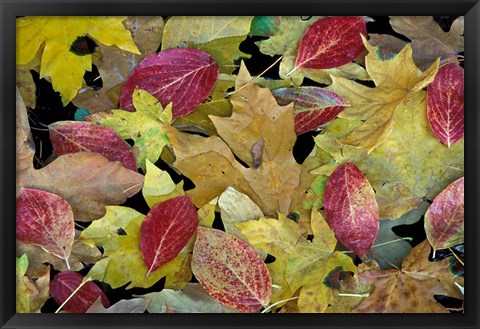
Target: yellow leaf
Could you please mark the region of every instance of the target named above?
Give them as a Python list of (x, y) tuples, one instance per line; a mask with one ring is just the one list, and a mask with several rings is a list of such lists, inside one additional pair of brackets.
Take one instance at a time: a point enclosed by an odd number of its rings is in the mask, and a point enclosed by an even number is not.
[(149, 207), (151, 208), (158, 203), (166, 200), (173, 197), (183, 195), (185, 194), (183, 190), (183, 183), (175, 184), (168, 173), (160, 169), (153, 164), (147, 159), (146, 162), (146, 170), (144, 186), (142, 190), (142, 194)]
[(41, 61), (40, 72), (40, 78), (50, 76), (54, 90), (60, 92), (64, 106), (73, 99), (82, 85), (84, 72), (91, 70), (92, 59), (90, 54), (82, 55), (75, 54), (70, 50), (73, 42), (79, 37), (87, 35), (108, 46), (117, 46), (122, 49), (139, 54), (139, 51), (133, 40), (129, 31), (123, 26), (122, 22), (126, 17), (91, 16), (43, 17), (28, 16), (17, 19), (16, 59), (17, 65), (26, 64), (33, 59), (41, 45), (46, 42)]
[(439, 66), (439, 58), (423, 74), (416, 66), (412, 58), (412, 47), (407, 44), (400, 53), (389, 59), (379, 58), (378, 47), (371, 47), (362, 35), (365, 46), (369, 52), (365, 59), (367, 72), (375, 83), (376, 88), (368, 88), (358, 83), (344, 78), (331, 76), (333, 83), (327, 89), (335, 92), (342, 96), (351, 106), (347, 107), (338, 116), (345, 118), (362, 120), (366, 121), (353, 130), (347, 135), (339, 140), (342, 144), (363, 148), (369, 153), (382, 143), (385, 137), (389, 135), (393, 127), (392, 122), (395, 112), (400, 105), (407, 103), (412, 96), (433, 81)]

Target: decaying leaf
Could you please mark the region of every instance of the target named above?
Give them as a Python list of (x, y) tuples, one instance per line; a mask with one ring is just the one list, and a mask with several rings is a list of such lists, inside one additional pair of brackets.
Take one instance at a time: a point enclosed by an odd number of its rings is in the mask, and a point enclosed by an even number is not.
[(374, 289), (367, 298), (364, 299), (353, 312), (360, 313), (448, 313), (447, 309), (436, 301), (433, 297), (435, 295), (443, 295), (462, 299), (462, 295), (454, 283), (455, 276), (449, 272), (449, 259), (445, 259), (437, 262), (430, 262), (428, 259), (431, 247), (426, 239), (411, 251), (411, 253), (403, 261), (401, 270), (392, 269), (386, 270), (373, 270), (361, 272), (359, 275), (361, 280), (374, 285)]
[(356, 253), (361, 259), (365, 256), (375, 240), (378, 232), (379, 224), (379, 217), (378, 206), (375, 200), (374, 192), (370, 184), (363, 174), (353, 162), (346, 162), (335, 169), (326, 182), (324, 198), (324, 206), (326, 218), (331, 229), (332, 229), (339, 241)]
[(223, 231), (208, 228), (198, 227), (196, 240), (193, 252), (192, 263), (192, 271), (197, 279), (210, 296), (224, 305), (242, 312), (255, 312), (268, 305), (271, 296), (272, 282), (269, 272), (264, 262), (248, 244)]
[(434, 250), (448, 248), (464, 242), (464, 176), (452, 183), (444, 190), (440, 194), (436, 196), (425, 215), (425, 229), (428, 239)]

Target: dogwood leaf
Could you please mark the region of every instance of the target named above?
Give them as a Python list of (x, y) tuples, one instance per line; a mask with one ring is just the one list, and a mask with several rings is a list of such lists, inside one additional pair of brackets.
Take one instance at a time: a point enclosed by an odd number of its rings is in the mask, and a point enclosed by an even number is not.
[(45, 42), (45, 47), (42, 54), (40, 70), (40, 78), (50, 76), (54, 90), (60, 92), (64, 106), (73, 99), (82, 85), (83, 76), (86, 71), (91, 71), (92, 63), (92, 58), (91, 54), (78, 55), (71, 51), (72, 46), (78, 37), (82, 37), (87, 34), (99, 42), (109, 46), (115, 45), (125, 50), (135, 53), (140, 53), (128, 30), (123, 26), (122, 22), (127, 17), (89, 16), (69, 16), (65, 17), (33, 16), (17, 18), (17, 45), (16, 60), (18, 64), (25, 64), (31, 61), (37, 53), (40, 46)]

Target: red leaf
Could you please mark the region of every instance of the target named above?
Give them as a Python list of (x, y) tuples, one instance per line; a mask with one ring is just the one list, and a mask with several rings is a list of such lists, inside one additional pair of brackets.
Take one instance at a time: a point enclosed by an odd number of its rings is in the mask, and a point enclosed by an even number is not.
[(74, 228), (74, 218), (72, 209), (68, 202), (58, 195), (48, 192), (40, 190), (26, 188), (22, 188), (16, 202), (16, 236), (17, 240), (23, 243), (39, 245), (48, 252), (52, 253), (60, 258), (67, 259), (70, 255), (75, 233)]
[(192, 271), (199, 282), (212, 298), (229, 307), (244, 312), (256, 312), (269, 303), (271, 296), (272, 282), (270, 274), (264, 262), (251, 246), (235, 237), (220, 230), (198, 227), (197, 232), (197, 239), (194, 246), (192, 261)]
[(170, 49), (149, 55), (134, 69), (123, 87), (120, 102), (120, 108), (130, 111), (134, 111), (132, 100), (132, 95), (136, 87), (147, 91), (158, 99), (162, 106), (166, 106), (173, 101), (173, 107), (172, 111), (174, 119), (189, 114), (207, 98), (215, 83), (218, 76), (219, 66), (210, 55), (202, 51), (194, 49)]
[(436, 197), (427, 211), (425, 215), (425, 229), (429, 242), (435, 250), (440, 249), (444, 249), (464, 242), (464, 176), (451, 184)]
[(295, 132), (299, 135), (315, 129), (333, 120), (343, 109), (345, 102), (341, 97), (333, 92), (317, 87), (302, 87), (298, 88), (282, 88), (271, 91), (280, 106), (286, 105), (294, 101), (294, 110)]
[(453, 63), (441, 67), (438, 71), (433, 82), (427, 86), (427, 113), (429, 124), (436, 137), (443, 143), (449, 147), (463, 137), (464, 133), (464, 69), (457, 64)]
[(60, 155), (85, 151), (101, 154), (111, 161), (120, 161), (124, 167), (132, 170), (137, 171), (136, 161), (130, 148), (127, 143), (123, 140), (111, 129), (101, 126), (94, 125), (86, 122), (61, 121), (49, 125), (50, 136), (55, 154)]
[(329, 225), (337, 237), (339, 241), (356, 253), (362, 259), (371, 247), (376, 238), (379, 227), (379, 213), (378, 206), (376, 202), (373, 189), (363, 173), (352, 162), (348, 162), (339, 166), (332, 174), (327, 181), (324, 194), (324, 208), (327, 221)]
[[(96, 300), (100, 297), (103, 305), (106, 309), (111, 305), (108, 299), (101, 289), (93, 282), (89, 281), (78, 290), (63, 307), (64, 310), (70, 313), (85, 313)], [(84, 276), (72, 271), (64, 271), (58, 273), (50, 283), (50, 293), (58, 305), (61, 305), (78, 287), (82, 282)]]
[(318, 20), (308, 28), (303, 37), (300, 44), (296, 61), (295, 68), (302, 68), (325, 69), (338, 67), (350, 62), (360, 54), (365, 49), (360, 34), (367, 35), (366, 25), (363, 17), (357, 16), (335, 16)]
[(144, 262), (148, 269), (147, 275), (175, 258), (194, 234), (199, 222), (197, 211), (189, 196), (181, 196), (169, 199), (154, 206), (147, 215), (144, 220), (141, 227), (141, 236), (140, 247), (143, 257)]

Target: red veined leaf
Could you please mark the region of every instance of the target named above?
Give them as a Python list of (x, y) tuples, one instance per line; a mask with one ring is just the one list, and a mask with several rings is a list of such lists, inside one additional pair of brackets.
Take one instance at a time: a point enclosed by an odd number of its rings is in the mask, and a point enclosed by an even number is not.
[(82, 151), (86, 151), (101, 154), (111, 161), (120, 161), (124, 167), (132, 170), (137, 171), (136, 162), (131, 149), (126, 142), (119, 137), (116, 132), (109, 128), (92, 124), (87, 122), (63, 121), (53, 123), (49, 126), (50, 136), (55, 154), (60, 155)]
[(197, 232), (197, 237), (194, 247), (192, 259), (192, 271), (199, 282), (212, 298), (229, 307), (242, 312), (256, 312), (269, 303), (271, 297), (272, 281), (269, 271), (264, 262), (251, 246), (226, 232), (210, 228), (198, 227)]
[(434, 250), (447, 248), (464, 242), (464, 176), (452, 183), (444, 190), (439, 194), (435, 198), (425, 215), (425, 229), (427, 237)]
[(335, 234), (339, 241), (356, 253), (362, 259), (371, 247), (376, 238), (379, 227), (379, 213), (378, 206), (376, 202), (373, 189), (364, 175), (353, 162), (348, 162), (337, 167), (328, 179), (325, 187), (324, 198), (324, 208), (327, 221), (332, 230)]
[(427, 115), (430, 126), (435, 135), (441, 142), (449, 147), (463, 137), (464, 133), (464, 69), (455, 63), (451, 63), (444, 66), (439, 69), (432, 83), (427, 86)]
[(144, 262), (148, 269), (147, 275), (175, 258), (194, 234), (199, 222), (197, 211), (189, 196), (181, 196), (169, 199), (154, 206), (147, 215), (142, 223), (140, 247), (143, 257)]
[(338, 67), (350, 62), (360, 54), (364, 50), (364, 46), (360, 34), (367, 35), (366, 25), (363, 17), (359, 16), (336, 16), (320, 19), (308, 28), (303, 37), (300, 44), (296, 61), (295, 68), (302, 68), (325, 69)]
[(297, 135), (303, 134), (329, 122), (335, 118), (343, 109), (345, 102), (340, 96), (333, 92), (317, 87), (302, 87), (298, 88), (281, 88), (273, 90), (272, 93), (278, 104), (284, 106), (294, 101), (294, 111), (295, 131)]
[(134, 111), (132, 100), (132, 95), (135, 88), (144, 89), (157, 98), (160, 103), (165, 106), (172, 102), (173, 104), (172, 113), (174, 119), (189, 114), (207, 98), (215, 83), (218, 77), (219, 66), (210, 55), (200, 50), (183, 48), (179, 49), (175, 48), (152, 54), (148, 56), (134, 69), (123, 87), (120, 102), (120, 108), (130, 111)]
[(110, 304), (109, 300), (103, 292), (94, 282), (90, 281), (84, 284), (77, 292), (73, 293), (79, 286), (82, 282), (83, 276), (73, 271), (64, 271), (58, 273), (50, 283), (50, 293), (56, 303), (60, 305), (73, 294), (69, 301), (63, 306), (63, 310), (72, 313), (85, 313), (96, 300), (100, 297), (104, 307), (108, 308)]
[(48, 252), (53, 254), (58, 257), (67, 260), (70, 255), (75, 234), (74, 225), (74, 218), (72, 208), (66, 200), (55, 194), (37, 189), (21, 188), (19, 196), (16, 202), (16, 237), (18, 241), (28, 244), (35, 244), (40, 246)]

